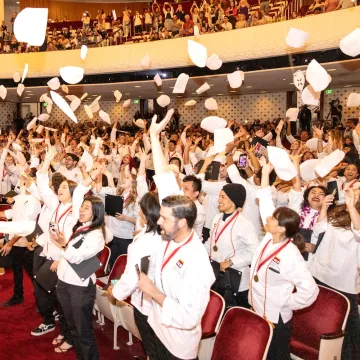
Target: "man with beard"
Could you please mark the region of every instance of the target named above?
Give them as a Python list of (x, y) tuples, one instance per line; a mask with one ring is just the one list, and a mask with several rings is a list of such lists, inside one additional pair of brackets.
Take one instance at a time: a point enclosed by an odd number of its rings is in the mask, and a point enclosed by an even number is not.
[[(148, 318), (148, 322), (151, 327), (149, 336), (151, 336), (155, 345), (158, 360), (196, 359), (201, 338), (201, 320), (210, 298), (210, 289), (215, 279), (208, 255), (193, 227), (197, 216), (197, 209), (195, 203), (188, 197), (181, 195), (166, 195), (179, 193), (177, 185), (163, 182), (163, 186), (158, 186), (159, 196), (162, 200), (158, 225), (160, 225), (163, 241), (151, 259), (151, 266), (155, 269), (154, 282), (144, 273), (140, 274), (139, 285), (140, 290), (152, 299), (152, 306)], [(162, 150), (158, 139), (159, 135), (173, 114), (170, 110), (163, 121), (156, 125), (156, 116), (153, 120), (150, 130), (153, 154), (155, 159), (154, 166), (157, 180), (166, 175), (167, 164), (164, 156), (159, 156)]]

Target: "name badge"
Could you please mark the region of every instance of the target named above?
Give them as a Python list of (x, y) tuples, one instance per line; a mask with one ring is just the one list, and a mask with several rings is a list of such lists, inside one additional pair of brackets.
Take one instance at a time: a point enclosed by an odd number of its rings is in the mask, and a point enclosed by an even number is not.
[(269, 266), (269, 270), (270, 270), (276, 273), (280, 274), (280, 259), (277, 257), (275, 257), (271, 262)]
[(179, 274), (181, 274), (181, 269), (183, 268), (184, 262), (183, 260), (179, 259), (174, 266), (174, 270)]

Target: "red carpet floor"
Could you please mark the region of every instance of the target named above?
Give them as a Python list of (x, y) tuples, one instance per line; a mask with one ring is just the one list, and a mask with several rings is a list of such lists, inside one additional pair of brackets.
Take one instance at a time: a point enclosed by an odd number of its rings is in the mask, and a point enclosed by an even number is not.
[[(25, 299), (24, 303), (6, 308), (0, 308), (0, 331), (1, 335), (0, 356), (0, 360), (49, 360), (47, 359), (75, 360), (76, 358), (74, 350), (63, 354), (58, 354), (54, 352), (54, 347), (51, 343), (58, 333), (58, 328), (54, 331), (39, 337), (30, 336), (30, 331), (41, 323), (41, 317), (35, 310), (35, 301), (31, 281), (24, 273), (24, 281)], [(137, 357), (142, 360), (146, 359), (141, 342), (134, 338), (134, 343), (131, 347), (126, 344), (127, 338), (127, 332), (121, 327), (118, 328), (118, 343), (120, 350), (113, 350), (113, 324), (109, 320), (105, 320), (105, 326), (101, 326), (96, 323), (94, 318), (94, 324), (95, 332), (100, 351), (100, 358), (109, 360), (114, 359), (129, 360)], [(13, 282), (12, 273), (6, 269), (6, 274), (0, 277), (0, 301), (1, 303), (7, 300), (12, 296), (13, 288)]]

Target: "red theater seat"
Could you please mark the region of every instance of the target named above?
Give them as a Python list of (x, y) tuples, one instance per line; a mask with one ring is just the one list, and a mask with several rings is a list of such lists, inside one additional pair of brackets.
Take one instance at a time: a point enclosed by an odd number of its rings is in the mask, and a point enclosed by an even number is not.
[(224, 313), (225, 307), (225, 302), (223, 298), (217, 293), (211, 290), (210, 293), (210, 299), (206, 310), (203, 316), (201, 324), (202, 328), (202, 337), (200, 343), (198, 355), (199, 360), (206, 360), (210, 359), (213, 349), (216, 335), (218, 331), (220, 324), (222, 318)]
[(221, 324), (220, 329), (216, 337), (214, 348), (211, 360), (262, 360), (266, 359), (267, 354), (272, 337), (272, 328), (270, 324), (260, 316), (250, 310), (239, 307), (234, 307), (227, 311)]
[(96, 277), (99, 278), (103, 277), (107, 275), (107, 270), (109, 259), (110, 259), (111, 251), (109, 247), (105, 246), (103, 250), (101, 252), (99, 256), (99, 259), (102, 265), (101, 268), (96, 271)]
[(292, 354), (301, 359), (312, 360), (318, 360), (340, 359), (345, 327), (350, 308), (350, 304), (346, 297), (336, 291), (320, 286), (320, 291), (317, 300), (310, 306), (304, 309), (294, 312), (292, 320), (292, 337), (290, 343), (290, 350)]

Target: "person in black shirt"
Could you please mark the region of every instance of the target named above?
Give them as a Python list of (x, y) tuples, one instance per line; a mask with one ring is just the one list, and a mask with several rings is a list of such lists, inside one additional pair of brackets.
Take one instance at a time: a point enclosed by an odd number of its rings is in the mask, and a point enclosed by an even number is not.
[(4, 39), (5, 36), (7, 31), (7, 25), (6, 25), (4, 20), (3, 19), (1, 26), (1, 37)]
[(181, 4), (179, 4), (175, 13), (175, 14), (183, 23), (185, 20), (185, 13), (183, 9)]
[(300, 124), (300, 126), (302, 130), (307, 130), (309, 133), (310, 131), (311, 117), (311, 111), (305, 103), (301, 108), (298, 116)]

